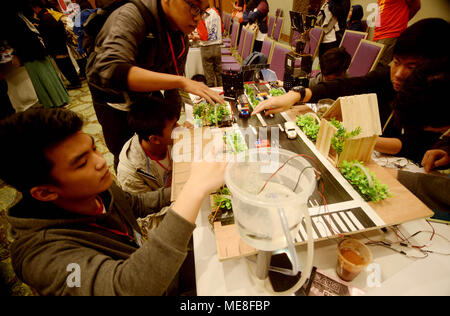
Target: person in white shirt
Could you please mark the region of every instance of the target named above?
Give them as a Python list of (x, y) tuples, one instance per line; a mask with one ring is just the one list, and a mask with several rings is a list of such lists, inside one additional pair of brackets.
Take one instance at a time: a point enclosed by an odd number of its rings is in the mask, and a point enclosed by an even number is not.
[(202, 62), (208, 86), (211, 87), (218, 86), (222, 86), (222, 72), (221, 49), (223, 29), (223, 24), (219, 13), (216, 8), (208, 8), (206, 12), (209, 14), (207, 18), (201, 21), (197, 28), (198, 37), (200, 41), (200, 47), (202, 59)]

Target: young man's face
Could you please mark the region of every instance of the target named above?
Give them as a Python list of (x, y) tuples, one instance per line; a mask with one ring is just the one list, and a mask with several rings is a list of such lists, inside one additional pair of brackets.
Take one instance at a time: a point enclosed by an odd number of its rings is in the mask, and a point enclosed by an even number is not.
[(98, 151), (92, 137), (82, 132), (78, 132), (65, 140), (60, 144), (46, 152), (47, 158), (53, 162), (53, 168), (50, 174), (56, 183), (52, 188), (58, 195), (58, 199), (71, 200), (80, 200), (93, 197), (106, 190), (112, 185), (112, 179), (106, 161)]
[(170, 23), (177, 29), (181, 31), (185, 34), (189, 34), (193, 32), (197, 27), (201, 20), (202, 16), (201, 13), (195, 16), (191, 13), (196, 9), (206, 10), (209, 6), (208, 0), (163, 0), (163, 6), (164, 10), (168, 18)]
[(162, 133), (162, 136), (150, 136), (154, 143), (155, 141), (162, 147), (166, 147), (170, 145), (173, 145), (172, 133), (174, 129), (178, 126), (177, 120), (178, 119), (174, 118), (173, 119), (165, 121), (165, 126)]
[(395, 56), (391, 64), (391, 81), (393, 85), (394, 90), (398, 92), (401, 88), (404, 82), (414, 70), (418, 66), (423, 63), (423, 58), (419, 57), (405, 57)]

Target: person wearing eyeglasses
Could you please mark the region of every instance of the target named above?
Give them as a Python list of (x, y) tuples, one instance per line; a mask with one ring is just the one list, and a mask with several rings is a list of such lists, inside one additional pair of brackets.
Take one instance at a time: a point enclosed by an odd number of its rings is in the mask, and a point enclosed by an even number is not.
[(133, 102), (142, 96), (161, 91), (165, 93), (178, 93), (178, 89), (203, 97), (210, 103), (225, 103), (221, 96), (204, 84), (184, 77), (184, 71), (189, 45), (187, 34), (192, 33), (197, 27), (201, 20), (208, 16), (206, 10), (209, 6), (208, 0), (140, 0), (150, 13), (153, 21), (147, 21), (136, 5), (130, 1), (112, 12), (103, 26), (96, 38), (95, 48), (89, 57), (87, 65), (87, 77), (97, 118), (102, 126), (106, 144), (109, 150), (114, 156), (115, 167), (117, 167), (119, 154), (125, 142), (133, 136), (132, 128), (127, 125), (127, 111)]

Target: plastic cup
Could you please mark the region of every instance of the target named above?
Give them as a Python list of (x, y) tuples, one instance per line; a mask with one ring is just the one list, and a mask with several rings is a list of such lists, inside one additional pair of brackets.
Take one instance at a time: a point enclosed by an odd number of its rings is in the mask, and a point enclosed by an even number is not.
[(325, 113), (329, 110), (335, 101), (332, 99), (322, 99), (318, 101), (317, 106), (317, 114), (321, 119)]
[(364, 244), (358, 240), (354, 239), (345, 239), (339, 243), (338, 248), (338, 259), (336, 272), (341, 279), (345, 281), (351, 281), (358, 276), (361, 271), (367, 266), (369, 265), (372, 260), (372, 254), (369, 248)]

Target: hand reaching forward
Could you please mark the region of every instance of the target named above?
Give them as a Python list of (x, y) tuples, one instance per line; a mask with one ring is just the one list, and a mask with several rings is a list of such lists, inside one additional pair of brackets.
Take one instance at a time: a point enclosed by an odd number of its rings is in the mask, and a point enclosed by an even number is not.
[(429, 173), (432, 169), (450, 164), (450, 156), (446, 151), (439, 149), (433, 149), (435, 150), (430, 150), (426, 152), (421, 163), (427, 173)]

